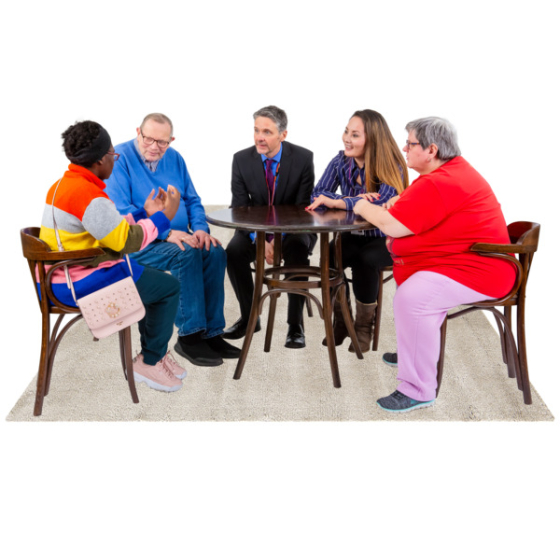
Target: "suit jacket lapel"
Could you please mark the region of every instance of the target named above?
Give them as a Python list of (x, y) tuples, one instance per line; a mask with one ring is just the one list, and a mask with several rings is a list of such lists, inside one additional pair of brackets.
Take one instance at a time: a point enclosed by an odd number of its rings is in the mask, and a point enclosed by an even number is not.
[(268, 205), (268, 189), (266, 181), (266, 177), (264, 167), (261, 156), (257, 151), (254, 147), (251, 159), (251, 172), (253, 184), (256, 185), (259, 197), (255, 202), (260, 205)]
[[(279, 205), (283, 204), (283, 201), (289, 181), (289, 177), (291, 169), (292, 160), (291, 156), (292, 150), (290, 144), (284, 141), (282, 145), (282, 154), (280, 162), (280, 167), (276, 189), (274, 203)], [(266, 177), (265, 182), (266, 184)]]

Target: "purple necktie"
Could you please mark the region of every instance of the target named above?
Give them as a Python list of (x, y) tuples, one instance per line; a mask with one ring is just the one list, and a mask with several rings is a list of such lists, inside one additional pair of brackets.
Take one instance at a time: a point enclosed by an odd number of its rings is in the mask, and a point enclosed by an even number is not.
[[(275, 181), (274, 175), (272, 171), (272, 165), (274, 161), (273, 159), (266, 159), (265, 164), (266, 162), (266, 170), (265, 172), (266, 176), (266, 180), (268, 188), (268, 194), (269, 206), (272, 206), (274, 195), (274, 179)], [(274, 236), (273, 234), (266, 234), (266, 239), (269, 243), (273, 240)]]
[(271, 159), (266, 159), (266, 180), (268, 188), (269, 194), (269, 205), (271, 205), (273, 201), (274, 191), (274, 175), (272, 171), (272, 166), (275, 160)]

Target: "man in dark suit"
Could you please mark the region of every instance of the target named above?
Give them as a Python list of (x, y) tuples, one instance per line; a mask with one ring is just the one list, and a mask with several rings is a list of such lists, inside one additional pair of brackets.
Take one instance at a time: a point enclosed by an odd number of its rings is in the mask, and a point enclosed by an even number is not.
[[(313, 152), (285, 141), (287, 134), (287, 117), (284, 111), (274, 106), (267, 106), (254, 113), (254, 146), (234, 154), (232, 173), (232, 207), (278, 205), (308, 205), (314, 184)], [(237, 230), (227, 247), (227, 271), (240, 306), (241, 316), (233, 326), (224, 331), (223, 338), (238, 339), (245, 335), (252, 302), (254, 286), (251, 267), (256, 255), (255, 232)], [(286, 265), (309, 265), (309, 257), (317, 240), (316, 234), (297, 233), (284, 235), (282, 241), (282, 257)], [(289, 348), (305, 348), (305, 338), (303, 324), (304, 295), (288, 294), (288, 332), (285, 346)], [(274, 241), (272, 235), (267, 235), (265, 254), (268, 265), (273, 263)], [(255, 330), (260, 330), (260, 320)]]

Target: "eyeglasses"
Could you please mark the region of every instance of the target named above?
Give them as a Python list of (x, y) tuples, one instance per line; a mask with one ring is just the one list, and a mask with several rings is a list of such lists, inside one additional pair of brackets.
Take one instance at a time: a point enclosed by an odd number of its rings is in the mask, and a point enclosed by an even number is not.
[(409, 142), (407, 139), (406, 143), (406, 147), (409, 149), (414, 146), (420, 144), (420, 142)]
[(164, 149), (168, 147), (170, 143), (169, 141), (161, 140), (157, 140), (151, 137), (147, 137), (143, 135), (142, 130), (140, 133), (142, 137), (144, 142), (146, 145), (150, 145), (157, 141), (158, 148)]
[(113, 152), (107, 152), (108, 155), (112, 155), (114, 159), (114, 161), (117, 161), (119, 159), (120, 155), (119, 153)]

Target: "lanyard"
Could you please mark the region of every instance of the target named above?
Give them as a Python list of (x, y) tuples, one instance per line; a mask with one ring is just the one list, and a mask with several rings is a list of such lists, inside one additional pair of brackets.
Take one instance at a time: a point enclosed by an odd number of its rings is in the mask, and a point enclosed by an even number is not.
[(276, 185), (280, 167), (280, 162), (278, 162), (274, 176), (273, 182), (272, 189), (268, 188), (268, 205), (272, 207), (275, 195), (275, 193)]

